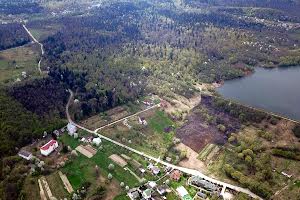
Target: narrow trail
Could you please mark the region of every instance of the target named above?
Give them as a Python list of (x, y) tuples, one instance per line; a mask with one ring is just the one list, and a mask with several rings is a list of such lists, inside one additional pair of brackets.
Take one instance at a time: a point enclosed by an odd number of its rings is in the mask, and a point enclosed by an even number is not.
[(23, 25), (22, 25), (25, 30), (29, 35), (32, 39), (34, 43), (36, 43), (40, 45), (41, 52), (41, 56), (39, 61), (38, 64), (38, 70), (40, 74), (43, 74), (43, 70), (42, 72), (41, 67), (42, 58), (44, 54), (44, 51), (43, 44), (38, 41), (32, 34), (28, 29), (24, 23)]
[[(164, 161), (160, 160), (160, 158), (153, 157), (144, 153), (144, 152), (139, 151), (128, 146), (118, 142), (98, 133), (97, 131), (102, 129), (103, 128), (121, 121), (122, 120), (118, 120), (107, 125), (105, 125), (93, 131), (75, 123), (71, 118), (69, 112), (69, 106), (74, 96), (73, 92), (69, 89), (70, 95), (68, 102), (66, 106), (66, 113), (68, 121), (73, 124), (80, 129), (84, 130), (97, 136), (118, 146), (126, 149), (132, 152), (144, 157), (152, 160), (165, 166), (173, 168), (193, 176), (198, 176), (213, 183), (223, 187), (224, 188), (229, 188), (238, 192), (241, 192), (247, 194), (253, 198), (261, 200), (263, 199), (261, 198), (247, 189), (217, 180), (207, 176), (196, 170), (182, 167), (171, 164)], [(137, 113), (126, 117), (127, 118), (137, 115)]]

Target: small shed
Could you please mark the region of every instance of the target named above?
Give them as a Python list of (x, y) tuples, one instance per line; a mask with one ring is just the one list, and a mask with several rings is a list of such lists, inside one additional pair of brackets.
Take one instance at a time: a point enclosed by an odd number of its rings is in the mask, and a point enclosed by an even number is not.
[(22, 151), (19, 151), (18, 155), (23, 158), (27, 160), (31, 160), (32, 156), (33, 155), (29, 152), (25, 150), (20, 150)]

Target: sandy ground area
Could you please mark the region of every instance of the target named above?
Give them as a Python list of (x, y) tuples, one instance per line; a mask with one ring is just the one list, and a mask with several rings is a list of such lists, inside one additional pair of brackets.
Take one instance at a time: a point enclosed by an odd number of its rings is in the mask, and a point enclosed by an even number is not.
[(179, 166), (185, 167), (198, 170), (203, 173), (207, 172), (207, 170), (206, 166), (203, 162), (198, 159), (197, 160), (198, 154), (198, 153), (189, 147), (182, 143), (180, 143), (175, 147), (181, 150), (185, 150), (187, 153), (187, 159), (185, 159), (180, 162), (179, 161)]
[(85, 156), (89, 158), (93, 157), (96, 153), (96, 151), (92, 149), (88, 145), (86, 146), (80, 145), (75, 148), (78, 152), (79, 152)]
[(59, 175), (66, 189), (69, 193), (72, 193), (74, 191), (73, 188), (68, 179), (67, 176), (60, 171), (59, 170)]
[(115, 162), (117, 164), (123, 168), (124, 167), (128, 164), (127, 163), (123, 158), (116, 154), (112, 154), (112, 155), (108, 157)]

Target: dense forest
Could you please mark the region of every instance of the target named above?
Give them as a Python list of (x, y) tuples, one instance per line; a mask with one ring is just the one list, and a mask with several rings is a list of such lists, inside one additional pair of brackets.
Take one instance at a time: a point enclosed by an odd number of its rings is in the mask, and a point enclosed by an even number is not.
[(1, 25), (0, 26), (0, 50), (4, 50), (6, 49), (15, 47), (23, 45), (29, 42), (30, 42), (30, 38), (22, 26), (23, 25), (17, 24), (3, 24)]
[[(64, 77), (70, 74), (77, 74), (76, 81), (78, 85), (76, 95), (80, 102), (80, 112), (76, 115), (78, 119), (132, 100), (146, 91), (171, 97), (177, 94), (189, 97), (195, 92), (194, 84), (198, 82), (218, 82), (243, 76), (252, 72), (255, 66), (274, 67), (280, 65), (292, 65), (297, 62), (293, 47), (299, 43), (298, 38), (292, 37), (294, 33), (288, 34), (282, 26), (275, 26), (243, 17), (238, 17), (241, 13), (223, 11), (212, 9), (205, 13), (191, 12), (180, 12), (167, 0), (163, 6), (150, 2), (113, 2), (103, 7), (94, 7), (89, 10), (89, 15), (67, 16), (58, 19), (36, 20), (27, 25), (32, 29), (41, 29), (45, 24), (59, 26), (59, 30), (43, 41), (45, 52), (43, 66), (45, 70), (50, 69), (50, 73), (58, 80), (60, 76)], [(74, 83), (67, 83), (73, 75), (68, 78), (62, 78), (62, 82), (66, 83), (70, 88), (74, 87)], [(297, 18), (291, 18), (290, 21), (297, 21)], [(259, 13), (255, 16), (260, 17)]]
[(0, 157), (2, 158), (5, 156), (14, 155), (19, 148), (30, 143), (36, 139), (42, 136), (44, 131), (50, 131), (62, 125), (60, 121), (54, 119), (50, 120), (50, 119), (45, 120), (41, 118), (37, 115), (27, 110), (18, 102), (14, 99), (8, 95), (8, 93), (5, 89), (1, 88), (0, 93), (0, 108), (1, 112), (0, 129), (0, 135), (1, 141), (0, 150)]

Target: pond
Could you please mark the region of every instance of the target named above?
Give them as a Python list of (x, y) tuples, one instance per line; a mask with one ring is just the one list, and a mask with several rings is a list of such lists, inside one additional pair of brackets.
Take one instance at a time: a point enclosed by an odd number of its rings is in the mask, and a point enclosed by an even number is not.
[(218, 92), (226, 98), (235, 100), (244, 104), (245, 104), (262, 109), (296, 120), (300, 121), (300, 66), (295, 67), (281, 68), (270, 69), (260, 68), (256, 68), (255, 73), (249, 76), (243, 78), (226, 81), (222, 87), (218, 88)]

